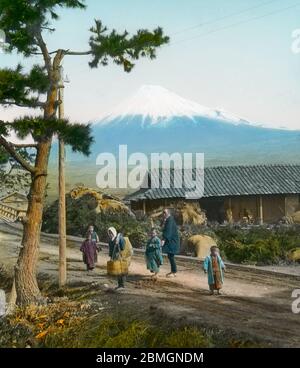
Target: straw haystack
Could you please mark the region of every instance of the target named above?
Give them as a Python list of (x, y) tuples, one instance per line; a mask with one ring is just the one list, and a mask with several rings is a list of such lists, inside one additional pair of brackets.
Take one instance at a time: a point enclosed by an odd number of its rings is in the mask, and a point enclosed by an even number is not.
[(300, 248), (295, 248), (297, 249), (292, 249), (294, 250), (290, 251), (289, 255), (289, 259), (292, 261), (299, 262), (300, 260)]
[[(181, 201), (177, 203), (173, 206), (167, 206), (170, 208), (173, 215), (178, 225), (205, 225), (207, 220), (205, 213), (201, 209), (199, 203), (189, 203)], [(150, 214), (150, 218), (153, 220), (160, 218), (162, 214), (164, 208), (160, 207), (154, 211)]]
[(297, 211), (292, 214), (293, 215), (284, 216), (283, 219), (287, 224), (300, 224), (300, 211)]
[(188, 249), (193, 253), (194, 253), (197, 258), (204, 258), (208, 255), (210, 254), (210, 247), (214, 245), (217, 245), (215, 240), (211, 237), (206, 235), (192, 235), (188, 240)]
[(292, 217), (294, 223), (299, 224), (300, 224), (300, 211), (296, 211), (291, 217)]
[(131, 214), (130, 209), (118, 198), (90, 188), (81, 186), (73, 189), (70, 193), (72, 199), (78, 199), (86, 195), (90, 195), (95, 199), (97, 203), (97, 207), (95, 209), (96, 213), (117, 212)]
[(180, 214), (182, 218), (182, 224), (185, 224), (202, 225), (206, 224), (206, 216), (204, 212), (203, 212), (198, 204), (194, 203), (184, 203), (182, 207), (180, 209)]

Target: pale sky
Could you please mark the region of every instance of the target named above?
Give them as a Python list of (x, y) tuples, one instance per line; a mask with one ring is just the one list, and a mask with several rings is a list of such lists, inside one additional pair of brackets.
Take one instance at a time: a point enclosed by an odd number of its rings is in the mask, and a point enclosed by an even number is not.
[[(89, 57), (67, 57), (64, 62), (64, 68), (71, 82), (65, 88), (65, 113), (75, 121), (87, 122), (103, 115), (145, 84), (159, 85), (172, 91), (183, 97), (212, 108), (220, 108), (253, 121), (276, 127), (284, 126), (294, 129), (300, 129), (300, 53), (296, 54), (291, 51), (292, 33), (295, 29), (300, 29), (300, 1), (294, 0), (277, 1), (257, 0), (114, 0), (104, 1), (87, 0), (87, 11), (77, 11), (69, 10), (61, 13), (61, 20), (56, 24), (57, 32), (46, 37), (50, 50), (60, 47), (76, 50), (86, 50), (89, 36), (89, 28), (93, 23), (93, 18), (99, 18), (110, 28), (133, 32), (139, 28), (154, 28), (160, 25), (171, 38), (171, 43), (157, 51), (157, 59), (153, 61), (145, 60), (139, 61), (130, 74), (124, 73), (121, 68), (115, 65), (91, 70), (88, 65)], [(8, 55), (0, 54), (0, 67), (14, 66), (23, 59), (19, 55)], [(11, 119), (25, 112), (21, 108), (0, 110), (0, 120)], [(31, 65), (28, 58), (23, 65)], [(37, 57), (31, 60), (36, 63), (39, 59)]]

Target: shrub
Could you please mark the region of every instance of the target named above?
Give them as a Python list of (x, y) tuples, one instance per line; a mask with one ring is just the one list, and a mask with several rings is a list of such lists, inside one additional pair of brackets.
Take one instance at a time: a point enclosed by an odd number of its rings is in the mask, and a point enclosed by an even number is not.
[(216, 229), (215, 231), (218, 238), (218, 244), (222, 252), (228, 260), (239, 263), (252, 263), (269, 264), (276, 263), (287, 260), (287, 256), (290, 250), (300, 246), (300, 238), (299, 229), (295, 227), (283, 227), (269, 228), (263, 227), (246, 229), (226, 227)]
[[(147, 221), (137, 221), (136, 218), (128, 214), (122, 213), (123, 214), (110, 212), (96, 214), (95, 209), (97, 204), (95, 199), (91, 195), (86, 195), (83, 197), (76, 200), (67, 195), (66, 198), (66, 202), (67, 234), (81, 237), (85, 236), (88, 226), (93, 224), (98, 234), (101, 241), (105, 242), (108, 240), (107, 235), (107, 229), (112, 226), (116, 228), (118, 232), (120, 232), (129, 237), (134, 247), (140, 247), (144, 245), (146, 241), (148, 232), (151, 226)], [(56, 201), (44, 210), (42, 230), (49, 233), (58, 233), (58, 201)]]

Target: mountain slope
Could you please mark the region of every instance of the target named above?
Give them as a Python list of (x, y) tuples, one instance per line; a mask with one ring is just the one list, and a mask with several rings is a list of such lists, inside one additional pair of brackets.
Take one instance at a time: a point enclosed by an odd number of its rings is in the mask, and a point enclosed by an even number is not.
[[(155, 86), (144, 86), (133, 96), (128, 99), (111, 112), (102, 117), (97, 123), (93, 124), (93, 133), (95, 140), (89, 161), (94, 164), (98, 154), (102, 152), (110, 152), (117, 155), (119, 144), (128, 144), (128, 153), (139, 152), (149, 154), (153, 152), (166, 152), (170, 153), (177, 152), (196, 152), (205, 153), (205, 165), (216, 165), (300, 162), (300, 132), (275, 129), (269, 129), (259, 126), (228, 112), (211, 109), (185, 99), (161, 87)], [(68, 152), (68, 161), (85, 160), (82, 156), (76, 155)]]
[(246, 124), (236, 125), (224, 123), (218, 120), (200, 117), (196, 117), (192, 120), (184, 117), (173, 117), (166, 126), (162, 123), (154, 125), (149, 124), (140, 125), (142, 116), (135, 116), (126, 118), (127, 123), (130, 119), (131, 124), (125, 125), (122, 120), (114, 122), (110, 125), (94, 125), (94, 132), (97, 148), (93, 150), (93, 154), (102, 151), (117, 153), (118, 144), (128, 144), (128, 152), (143, 152), (148, 154), (152, 152), (203, 152), (208, 160), (213, 160), (216, 164), (224, 161), (235, 164), (267, 162), (287, 161), (300, 154), (300, 133), (288, 131), (255, 127)]

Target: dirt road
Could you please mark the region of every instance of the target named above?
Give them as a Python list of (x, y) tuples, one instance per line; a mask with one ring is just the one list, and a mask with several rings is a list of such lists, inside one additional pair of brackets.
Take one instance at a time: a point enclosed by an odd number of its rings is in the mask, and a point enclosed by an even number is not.
[[(96, 283), (102, 287), (95, 301), (110, 303), (114, 305), (122, 305), (122, 309), (140, 316), (150, 310), (154, 313), (179, 321), (208, 328), (232, 331), (235, 335), (264, 342), (268, 346), (293, 347), (300, 347), (300, 314), (293, 314), (291, 307), (293, 301), (291, 294), (294, 289), (300, 289), (300, 276), (276, 274), (235, 269), (229, 269), (226, 275), (222, 296), (208, 296), (206, 277), (203, 273), (199, 263), (179, 261), (178, 276), (173, 279), (166, 279), (165, 274), (170, 270), (167, 263), (162, 267), (159, 279), (155, 281), (150, 280), (148, 272), (145, 267), (143, 256), (139, 253), (133, 257), (130, 274), (125, 292), (108, 292), (115, 284), (115, 280), (106, 276), (106, 262), (108, 258), (105, 248), (100, 254), (97, 268), (91, 275), (86, 273), (78, 246), (73, 244), (68, 249), (68, 284), (73, 285), (80, 283)], [(58, 248), (54, 241), (48, 240), (41, 243), (39, 270), (39, 276), (57, 280)], [(0, 228), (0, 263), (11, 269), (16, 259), (20, 242), (20, 234), (10, 234)]]

